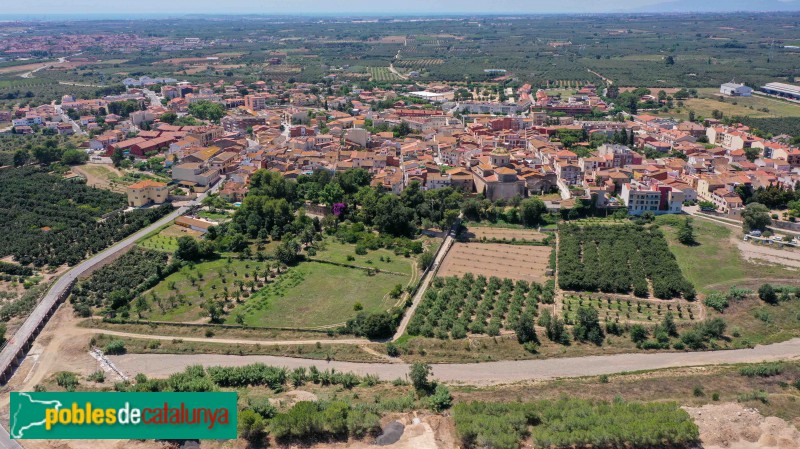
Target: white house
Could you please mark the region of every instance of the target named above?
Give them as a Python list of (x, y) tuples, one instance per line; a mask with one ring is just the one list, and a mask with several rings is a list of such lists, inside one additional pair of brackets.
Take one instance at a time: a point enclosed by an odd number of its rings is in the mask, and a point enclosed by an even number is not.
[(743, 84), (738, 84), (731, 82), (729, 83), (721, 84), (720, 93), (729, 96), (735, 96), (748, 97), (752, 96), (753, 89)]

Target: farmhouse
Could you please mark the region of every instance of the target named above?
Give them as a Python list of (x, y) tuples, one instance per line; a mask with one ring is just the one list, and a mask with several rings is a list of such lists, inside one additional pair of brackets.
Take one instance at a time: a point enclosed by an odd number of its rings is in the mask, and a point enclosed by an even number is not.
[(209, 222), (189, 217), (182, 216), (175, 219), (174, 223), (178, 226), (191, 229), (199, 232), (206, 233), (210, 227), (215, 224)]

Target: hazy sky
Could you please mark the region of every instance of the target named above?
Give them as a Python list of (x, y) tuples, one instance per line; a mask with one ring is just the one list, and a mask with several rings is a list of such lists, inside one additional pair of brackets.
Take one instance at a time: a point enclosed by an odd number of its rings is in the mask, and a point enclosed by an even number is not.
[[(694, 8), (698, 5), (716, 4), (723, 10), (731, 5), (731, 1), (713, 0), (397, 0), (391, 1), (369, 0), (148, 0), (117, 1), (101, 0), (37, 0), (31, 3), (2, 0), (3, 5), (0, 14), (49, 14), (122, 13), (167, 14), (216, 13), (306, 14), (356, 13), (367, 14), (396, 13), (405, 12), (409, 14), (442, 13), (499, 13), (612, 12), (641, 11), (651, 8), (660, 9), (673, 7), (677, 9)], [(744, 2), (733, 0), (737, 4), (744, 4), (746, 9), (758, 9), (763, 5), (782, 5), (791, 4), (800, 8), (800, 0), (751, 0)], [(762, 6), (769, 10), (775, 7)]]

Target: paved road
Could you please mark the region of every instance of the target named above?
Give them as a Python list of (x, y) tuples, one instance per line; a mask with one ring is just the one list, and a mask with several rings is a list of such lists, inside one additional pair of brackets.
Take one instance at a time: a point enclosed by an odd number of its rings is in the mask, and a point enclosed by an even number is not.
[[(506, 361), (466, 364), (432, 364), (434, 377), (445, 382), (478, 385), (504, 384), (528, 380), (544, 380), (558, 378), (578, 377), (669, 368), (742, 363), (754, 363), (779, 360), (800, 359), (800, 337), (786, 342), (746, 349), (685, 353), (641, 353), (573, 358), (555, 358), (540, 360)], [(206, 366), (240, 366), (257, 362), (290, 368), (316, 366), (322, 369), (332, 368), (346, 372), (353, 372), (361, 375), (374, 374), (385, 380), (392, 380), (407, 375), (409, 364), (336, 362), (269, 356), (206, 355), (160, 354), (129, 354), (108, 357), (119, 369), (131, 376), (141, 372), (149, 376), (162, 377), (184, 370), (187, 366), (201, 363)]]

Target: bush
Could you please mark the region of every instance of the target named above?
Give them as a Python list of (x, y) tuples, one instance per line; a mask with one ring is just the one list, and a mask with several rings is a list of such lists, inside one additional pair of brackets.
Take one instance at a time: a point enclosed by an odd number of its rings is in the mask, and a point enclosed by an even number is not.
[(55, 378), (57, 385), (69, 391), (74, 391), (77, 386), (78, 386), (79, 382), (77, 375), (75, 373), (67, 371), (61, 371), (56, 374)]
[(773, 362), (769, 363), (764, 363), (742, 367), (739, 371), (740, 375), (748, 377), (769, 377), (778, 375), (783, 373), (784, 369), (784, 364), (777, 362)]
[(105, 379), (105, 375), (103, 370), (97, 370), (89, 375), (88, 377), (87, 375), (87, 380), (94, 382), (101, 383), (103, 383)]
[(758, 293), (759, 297), (761, 300), (770, 304), (774, 304), (778, 302), (778, 297), (776, 293), (774, 288), (769, 284), (764, 284), (759, 288)]
[(719, 312), (723, 312), (727, 308), (729, 304), (726, 296), (719, 292), (714, 292), (708, 295), (704, 301), (704, 304), (709, 307), (710, 307)]
[(385, 345), (387, 346), (386, 347), (387, 355), (391, 357), (399, 357), (400, 355), (400, 350), (396, 344), (390, 342)]
[(253, 410), (246, 409), (240, 411), (238, 415), (238, 431), (239, 437), (246, 440), (253, 445), (257, 445), (266, 438), (266, 422), (262, 416)]
[(435, 389), (433, 394), (428, 398), (428, 402), (430, 407), (433, 411), (439, 413), (451, 407), (452, 401), (452, 397), (448, 389), (444, 385), (438, 384)]
[(106, 345), (104, 349), (104, 353), (108, 355), (120, 355), (125, 354), (126, 350), (124, 341), (120, 340), (112, 340)]

